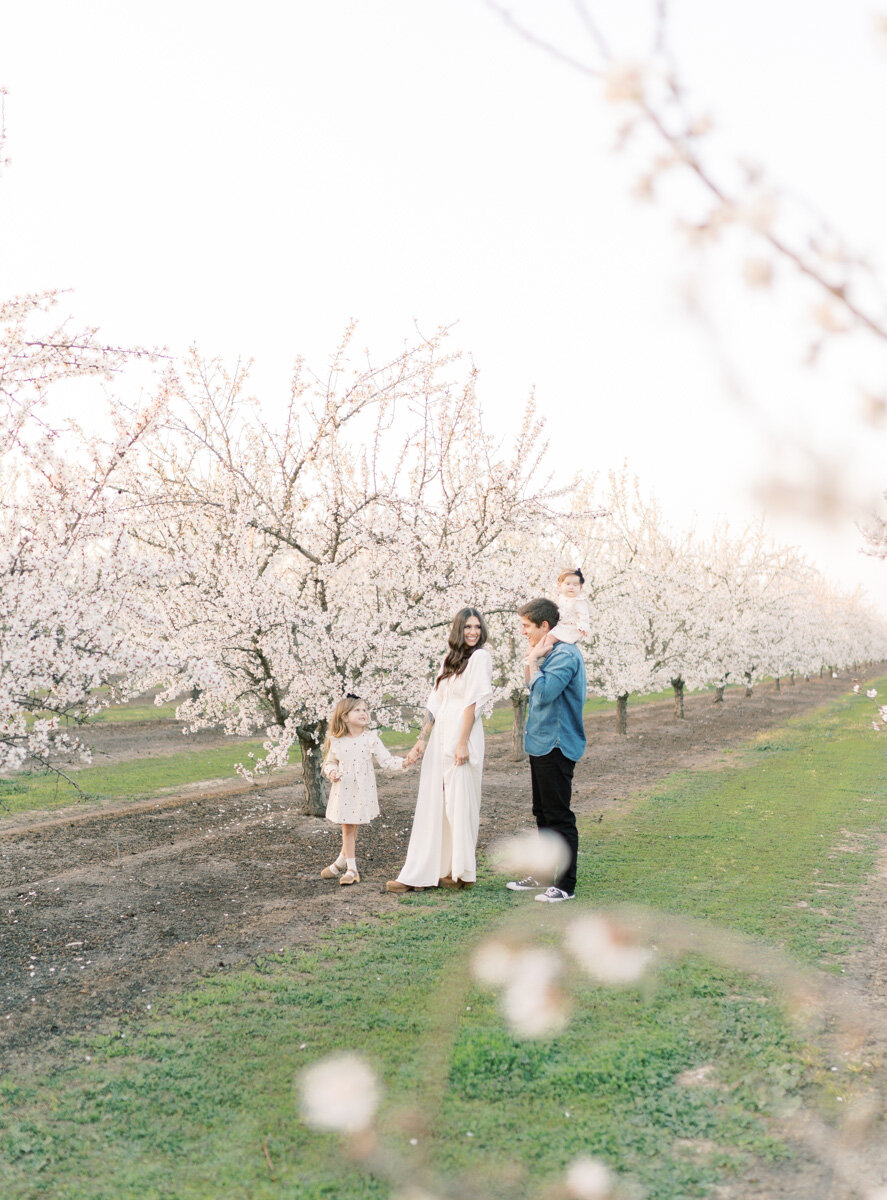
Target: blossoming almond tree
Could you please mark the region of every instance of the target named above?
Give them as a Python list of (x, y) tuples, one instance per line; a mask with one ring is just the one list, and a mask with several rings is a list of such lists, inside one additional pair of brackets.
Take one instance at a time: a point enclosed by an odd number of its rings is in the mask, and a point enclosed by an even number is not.
[[(651, 690), (656, 686), (645, 649), (644, 634), (647, 611), (643, 593), (643, 572), (638, 568), (639, 532), (649, 518), (648, 506), (641, 496), (637, 480), (624, 465), (621, 471), (609, 471), (603, 499), (604, 513), (600, 522), (577, 521), (572, 528), (570, 550), (586, 576), (585, 592), (592, 610), (592, 627), (590, 639), (582, 647), (586, 660), (589, 690), (617, 702), (616, 730), (624, 734), (627, 730), (627, 704), (630, 693)], [(597, 478), (585, 479), (574, 497), (574, 506), (579, 512), (592, 510), (599, 501)]]
[(592, 535), (597, 544), (588, 546), (590, 593), (595, 594), (593, 636), (587, 651), (592, 690), (617, 701), (617, 730), (626, 732), (626, 704), (631, 691), (658, 691), (671, 684), (675, 691), (676, 716), (683, 715), (683, 686), (696, 686), (705, 671), (701, 632), (704, 622), (700, 579), (701, 563), (691, 533), (677, 535), (667, 528), (657, 501), (643, 496), (637, 480), (625, 469), (610, 473), (604, 503), (610, 515), (600, 522), (600, 531)]
[(795, 625), (781, 598), (787, 579), (795, 579), (795, 589), (800, 586), (798, 575), (801, 567), (795, 551), (776, 545), (767, 535), (762, 521), (735, 533), (726, 526), (720, 527), (700, 549), (707, 618), (700, 631), (704, 644), (700, 654), (706, 665), (704, 682), (715, 687), (715, 702), (722, 702), (727, 683), (745, 678), (748, 684), (759, 675), (765, 656), (765, 642), (781, 624), (787, 630)]
[(366, 698), (379, 721), (404, 727), (405, 710), (422, 704), (454, 610), (468, 603), (495, 607), (508, 598), (497, 551), (506, 533), (542, 519), (547, 496), (534, 482), (542, 449), (539, 424), (529, 414), (509, 454), (501, 454), (483, 431), (472, 378), (453, 383), (452, 358), (443, 352), (443, 334), (420, 341), (383, 366), (353, 364), (348, 331), (323, 379), (297, 364), (289, 399), (275, 423), (245, 394), (246, 374), (192, 357), (167, 384), (175, 400), (163, 432), (150, 439), (128, 479), (136, 537), (156, 555), (168, 583), (150, 590), (153, 622), (168, 642), (171, 666), (165, 677), (166, 697), (191, 694), (178, 711), (191, 728), (220, 724), (232, 733), (266, 730), (265, 756), (243, 772), (267, 771), (286, 762), (293, 744), (300, 744), (309, 812), (322, 816), (326, 802), (319, 768), (327, 715), (336, 699), (349, 690)]
[(58, 769), (61, 757), (89, 752), (71, 731), (110, 700), (123, 677), (144, 667), (145, 646), (132, 643), (122, 616), (131, 600), (141, 564), (129, 554), (117, 511), (118, 499), (114, 485), (122, 464), (157, 416), (163, 397), (136, 414), (120, 406), (109, 438), (86, 437), (72, 422), (54, 422), (46, 413), (50, 393), (72, 379), (113, 376), (132, 358), (147, 353), (104, 346), (93, 329), (74, 332), (66, 321), (47, 330), (44, 316), (59, 299), (54, 292), (15, 298), (0, 305), (0, 771), (15, 770), (28, 762)]

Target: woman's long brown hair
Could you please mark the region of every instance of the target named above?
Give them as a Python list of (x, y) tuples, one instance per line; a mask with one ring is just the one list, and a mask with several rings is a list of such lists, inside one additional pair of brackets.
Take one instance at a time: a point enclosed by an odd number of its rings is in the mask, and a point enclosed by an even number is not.
[[(435, 682), (435, 691), (443, 680), (451, 676), (461, 675), (474, 651), (484, 645), (488, 638), (488, 631), (481, 613), (474, 607), (466, 607), (457, 611), (448, 635), (448, 650), (440, 672)], [(476, 617), (480, 624), (480, 638), (474, 647), (467, 646), (464, 639), (465, 625), (470, 617)]]

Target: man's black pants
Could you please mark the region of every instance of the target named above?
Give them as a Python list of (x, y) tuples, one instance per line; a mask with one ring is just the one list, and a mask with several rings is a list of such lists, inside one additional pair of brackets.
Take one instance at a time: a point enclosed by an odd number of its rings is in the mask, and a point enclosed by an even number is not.
[(563, 754), (558, 747), (544, 755), (530, 757), (533, 814), (538, 828), (552, 830), (562, 836), (569, 847), (570, 859), (566, 870), (554, 881), (555, 885), (571, 895), (575, 892), (578, 848), (578, 834), (575, 817), (570, 806), (573, 774), (575, 764)]

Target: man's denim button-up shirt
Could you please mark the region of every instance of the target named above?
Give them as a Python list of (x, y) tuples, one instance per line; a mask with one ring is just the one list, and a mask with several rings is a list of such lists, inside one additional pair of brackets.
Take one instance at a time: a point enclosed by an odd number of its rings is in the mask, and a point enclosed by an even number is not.
[(558, 642), (552, 651), (541, 661), (539, 673), (534, 677), (530, 685), (529, 709), (525, 734), (525, 749), (529, 755), (541, 756), (558, 747), (569, 760), (578, 761), (585, 751), (586, 741), (582, 716), (587, 689), (584, 659), (576, 645)]

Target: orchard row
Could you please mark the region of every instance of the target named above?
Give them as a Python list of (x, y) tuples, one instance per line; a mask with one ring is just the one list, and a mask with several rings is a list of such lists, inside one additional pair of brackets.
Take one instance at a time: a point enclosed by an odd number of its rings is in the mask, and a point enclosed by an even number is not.
[(554, 595), (558, 570), (580, 565), (592, 614), (592, 635), (584, 645), (591, 692), (618, 700), (621, 721), (633, 692), (713, 686), (846, 667), (887, 657), (886, 623), (857, 595), (836, 590), (793, 550), (773, 545), (761, 527), (703, 537), (673, 530), (628, 472), (550, 482), (542, 424), (531, 405), (513, 439), (493, 438), (484, 428), (472, 374), (447, 352), (444, 330), (380, 365), (356, 358), (348, 333), (322, 375), (297, 362), (289, 392), (278, 404), (260, 405), (248, 396), (246, 372), (192, 355), (182, 365), (158, 372), (149, 402), (137, 410), (113, 400), (96, 433), (51, 416), (50, 397), (74, 377), (114, 376), (128, 356), (99, 344), (93, 331), (35, 333), (53, 297), (31, 297), (2, 306), (0, 356), (0, 768), (8, 772), (29, 763), (57, 764), (80, 750), (75, 729), (102, 705), (153, 687), (180, 703), (179, 714), (191, 729), (217, 725), (234, 734), (266, 731), (265, 755), (244, 772), (273, 770), (299, 742), (311, 807), (322, 805), (319, 752), (330, 707), (345, 692), (359, 692), (382, 722), (401, 725), (422, 705), (454, 611), (469, 603), (489, 618), (499, 692), (523, 712), (522, 654), (514, 608), (534, 595)]

